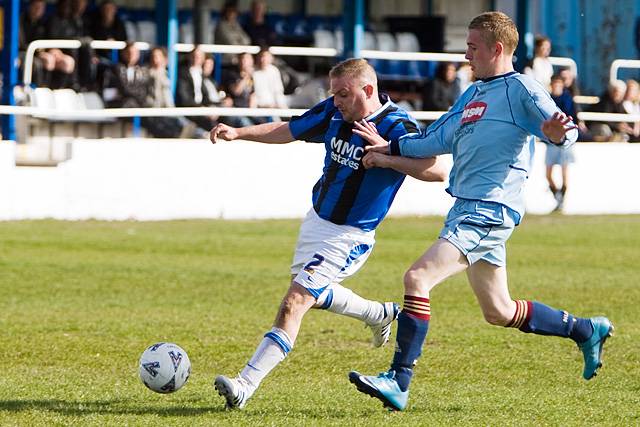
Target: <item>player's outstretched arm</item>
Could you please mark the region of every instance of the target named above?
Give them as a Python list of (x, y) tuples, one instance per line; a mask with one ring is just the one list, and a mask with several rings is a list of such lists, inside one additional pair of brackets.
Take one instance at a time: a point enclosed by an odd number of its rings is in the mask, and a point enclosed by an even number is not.
[(557, 112), (549, 119), (544, 121), (542, 125), (542, 131), (547, 138), (554, 144), (560, 144), (562, 143), (567, 132), (573, 129), (577, 129), (577, 126), (572, 121), (572, 117)]
[(437, 157), (421, 158), (412, 158), (397, 156), (393, 156), (369, 150), (363, 159), (363, 165), (368, 169), (374, 167), (390, 168), (423, 181), (438, 182), (444, 181), (447, 176), (447, 169)]
[(211, 129), (210, 134), (210, 141), (215, 144), (219, 139), (230, 141), (238, 139), (267, 143), (272, 143), (276, 144), (292, 142), (295, 139), (289, 129), (288, 122), (273, 122), (258, 125), (236, 128), (223, 124), (218, 124)]

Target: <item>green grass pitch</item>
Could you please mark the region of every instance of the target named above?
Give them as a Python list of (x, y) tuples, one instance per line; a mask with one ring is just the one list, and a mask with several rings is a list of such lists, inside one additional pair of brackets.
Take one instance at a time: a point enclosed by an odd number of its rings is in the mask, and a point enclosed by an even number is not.
[[(173, 425), (312, 425), (525, 425), (640, 425), (640, 216), (528, 216), (508, 242), (510, 287), (513, 298), (535, 299), (579, 315), (608, 315), (617, 329), (606, 345), (604, 366), (597, 378), (588, 382), (581, 379), (581, 354), (570, 340), (526, 334), (486, 325), (463, 273), (438, 286), (432, 293), (432, 322), (423, 355), (418, 364), (407, 412), (387, 413), (379, 402), (357, 392), (346, 376), (351, 368), (373, 374), (387, 368), (394, 346), (371, 349), (369, 332), (354, 320), (314, 310), (306, 318), (292, 354), (265, 381), (244, 411), (225, 411), (211, 384), (215, 374), (236, 375), (270, 326), (288, 283), (288, 270), (299, 224), (296, 220), (258, 221), (86, 222), (29, 221), (0, 222), (0, 425)], [(403, 270), (436, 238), (443, 219), (435, 218), (390, 218), (379, 228), (376, 249), (364, 269), (343, 284), (372, 299), (401, 301)], [(192, 376), (184, 388), (171, 395), (159, 395), (146, 390), (137, 377), (137, 361), (144, 348), (157, 341), (173, 341), (186, 349), (192, 362)]]

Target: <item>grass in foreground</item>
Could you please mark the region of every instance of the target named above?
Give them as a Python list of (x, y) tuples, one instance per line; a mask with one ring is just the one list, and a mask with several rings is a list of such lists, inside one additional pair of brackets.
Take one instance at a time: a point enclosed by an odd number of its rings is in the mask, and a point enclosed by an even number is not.
[[(513, 298), (536, 299), (579, 315), (607, 314), (616, 325), (616, 335), (607, 343), (605, 364), (599, 376), (589, 383), (581, 379), (581, 354), (570, 341), (524, 334), (487, 325), (462, 274), (438, 286), (432, 294), (432, 322), (424, 353), (418, 365), (407, 412), (387, 413), (378, 402), (357, 392), (345, 375), (353, 368), (372, 374), (387, 368), (394, 346), (376, 350), (369, 347), (369, 332), (354, 320), (316, 311), (308, 315), (293, 353), (271, 374), (243, 412), (224, 412), (223, 401), (210, 386), (216, 373), (233, 375), (242, 368), (271, 322), (288, 282), (288, 270), (299, 221), (80, 222), (33, 221), (0, 223), (0, 345), (4, 369), (0, 378), (0, 425), (379, 425), (390, 422), (406, 425), (632, 425), (640, 423), (639, 329), (640, 216), (567, 217), (557, 216), (542, 217), (528, 216), (508, 243), (510, 284)], [(391, 218), (379, 230), (376, 250), (363, 270), (344, 284), (372, 299), (402, 301), (401, 273), (437, 237), (442, 218)], [(193, 375), (184, 388), (173, 395), (157, 395), (147, 390), (137, 379), (137, 361), (145, 347), (156, 341), (174, 341), (186, 349), (192, 362)]]

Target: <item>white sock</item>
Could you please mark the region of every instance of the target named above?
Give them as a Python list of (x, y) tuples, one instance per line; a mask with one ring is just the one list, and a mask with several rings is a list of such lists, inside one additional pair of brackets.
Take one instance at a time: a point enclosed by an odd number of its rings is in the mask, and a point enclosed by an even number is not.
[(260, 383), (279, 363), (283, 361), (288, 353), (292, 349), (293, 344), (285, 331), (274, 326), (264, 337), (250, 360), (240, 374), (240, 377), (244, 379), (253, 387), (253, 392), (258, 387)]
[(332, 284), (319, 297), (314, 307), (324, 309), (334, 313), (343, 315), (357, 319), (362, 321), (369, 325), (380, 323), (384, 316), (384, 306), (379, 302), (365, 299), (355, 293), (351, 290), (339, 284)]

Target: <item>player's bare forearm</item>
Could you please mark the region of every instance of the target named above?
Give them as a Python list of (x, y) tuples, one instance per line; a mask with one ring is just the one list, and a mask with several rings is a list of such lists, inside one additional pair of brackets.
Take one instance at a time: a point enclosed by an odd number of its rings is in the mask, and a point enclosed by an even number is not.
[(389, 156), (390, 167), (398, 171), (422, 181), (437, 182), (441, 182), (445, 180), (448, 173), (442, 162), (437, 160), (437, 157), (421, 158), (423, 159), (397, 156)]
[(391, 168), (397, 171), (413, 177), (419, 180), (433, 182), (440, 182), (445, 180), (447, 176), (447, 171), (441, 161), (438, 161), (437, 157), (421, 158), (413, 158), (398, 156), (393, 156), (370, 151), (364, 157), (363, 162), (366, 168), (376, 167)]
[(237, 139), (241, 139), (265, 143), (272, 143), (276, 144), (293, 142), (294, 138), (289, 129), (288, 122), (271, 122), (247, 127), (237, 128)]

